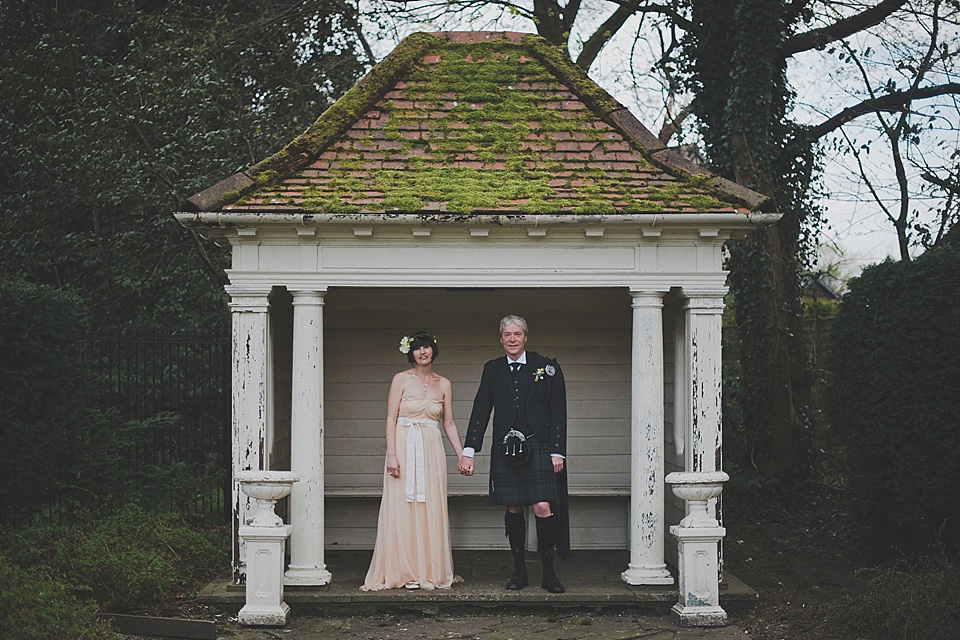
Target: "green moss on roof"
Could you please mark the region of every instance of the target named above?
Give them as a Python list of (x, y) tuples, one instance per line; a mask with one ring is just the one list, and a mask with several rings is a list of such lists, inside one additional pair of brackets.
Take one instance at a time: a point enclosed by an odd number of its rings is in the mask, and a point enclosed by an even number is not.
[(379, 100), (385, 88), (395, 83), (398, 77), (420, 58), (423, 48), (438, 41), (435, 37), (425, 33), (416, 33), (407, 38), (382, 61), (373, 68), (369, 74), (322, 114), (313, 125), (278, 153), (251, 167), (246, 173), (259, 185), (263, 176), (274, 178), (281, 175), (288, 175), (350, 128), (358, 118)]
[(523, 38), (523, 44), (528, 47), (544, 66), (557, 76), (563, 78), (565, 83), (591, 108), (603, 116), (607, 116), (616, 109), (621, 108), (620, 104), (587, 76), (586, 72), (572, 61), (564, 50), (549, 43), (546, 39), (531, 34)]
[(307, 130), (281, 151), (246, 171), (255, 183), (245, 191), (225, 194), (220, 204), (317, 212), (448, 210), (456, 212), (511, 210), (532, 213), (568, 211), (600, 214), (638, 211), (732, 209), (733, 205), (720, 201), (711, 188), (712, 175), (693, 175), (681, 180), (662, 172), (644, 149), (638, 148), (610, 124), (609, 114), (623, 107), (587, 77), (563, 51), (538, 36), (525, 36), (520, 44), (504, 40), (468, 44), (447, 42), (426, 33), (410, 36)]

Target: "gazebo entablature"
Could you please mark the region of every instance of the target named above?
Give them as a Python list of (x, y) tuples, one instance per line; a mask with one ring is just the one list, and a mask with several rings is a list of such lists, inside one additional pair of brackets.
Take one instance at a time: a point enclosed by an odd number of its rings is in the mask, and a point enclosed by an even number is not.
[(228, 239), (232, 245), (231, 286), (314, 286), (403, 287), (407, 286), (460, 287), (606, 287), (615, 286), (666, 291), (672, 288), (693, 289), (724, 287), (726, 273), (723, 269), (724, 242), (757, 226), (778, 219), (778, 214), (701, 214), (605, 216), (472, 216), (452, 222), (436, 215), (362, 215), (329, 217), (290, 215), (255, 216), (183, 213), (177, 216), (184, 225), (202, 226), (205, 234)]

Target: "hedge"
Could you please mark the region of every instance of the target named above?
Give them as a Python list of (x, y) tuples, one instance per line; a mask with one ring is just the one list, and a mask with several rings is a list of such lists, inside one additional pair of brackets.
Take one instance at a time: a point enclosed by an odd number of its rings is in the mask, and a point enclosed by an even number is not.
[(849, 467), (849, 486), (852, 506), (871, 528), (874, 542), (880, 545), (919, 549), (938, 540), (956, 547), (960, 538), (960, 510), (956, 505), (956, 491), (960, 484), (960, 249), (945, 247), (931, 250), (911, 262), (885, 262), (869, 268), (851, 284), (832, 331), (833, 382), (829, 405), (832, 420), (845, 442)]

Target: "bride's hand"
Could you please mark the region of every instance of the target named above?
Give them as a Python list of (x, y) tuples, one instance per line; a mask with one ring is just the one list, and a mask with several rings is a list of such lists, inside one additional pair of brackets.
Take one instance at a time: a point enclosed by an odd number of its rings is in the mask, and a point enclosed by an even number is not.
[(398, 458), (395, 454), (388, 454), (386, 457), (386, 469), (389, 474), (393, 477), (399, 477), (400, 473), (400, 470)]

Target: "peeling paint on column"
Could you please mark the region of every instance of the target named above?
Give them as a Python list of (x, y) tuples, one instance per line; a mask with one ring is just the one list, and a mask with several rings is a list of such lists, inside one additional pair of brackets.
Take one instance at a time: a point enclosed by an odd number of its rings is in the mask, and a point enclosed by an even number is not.
[(699, 472), (703, 470), (702, 451), (702, 435), (700, 427), (700, 409), (699, 376), (700, 372), (698, 343), (695, 333), (691, 339), (690, 357), (691, 363), (691, 385), (692, 389), (691, 398), (692, 409), (691, 424), (691, 440), (690, 444), (692, 456), (692, 464), (691, 471)]
[(323, 290), (290, 290), (293, 300), (293, 339), (291, 431), (291, 468), (302, 480), (293, 487), (289, 501), (291, 532), (290, 545), (290, 562), (285, 577), (285, 584), (317, 586), (329, 583), (331, 576), (324, 563), (324, 533), (323, 396)]
[(721, 341), (722, 290), (711, 290), (699, 296), (691, 295), (687, 301), (688, 343), (690, 354), (691, 423), (690, 427), (691, 453), (688, 458), (689, 472), (710, 472), (721, 468), (718, 454), (722, 440), (721, 429), (722, 383)]
[[(688, 434), (691, 440), (689, 452), (686, 456), (686, 470), (695, 474), (722, 470), (722, 414), (722, 349), (721, 345), (723, 298), (726, 289), (711, 288), (699, 290), (683, 291), (687, 297), (685, 342), (689, 355), (690, 422)], [(681, 591), (679, 604), (673, 608), (674, 613), (694, 619), (716, 620), (718, 624), (725, 619), (725, 614), (719, 606), (718, 585), (722, 564), (720, 544), (725, 531), (718, 525), (707, 529), (672, 527), (671, 532), (678, 537), (680, 544)], [(707, 509), (711, 516), (716, 517), (718, 500), (712, 497), (707, 503)]]
[[(251, 288), (228, 285), (227, 290), (231, 297), (233, 374), (232, 392), (232, 471), (264, 469), (266, 428), (267, 320), (269, 288)], [(234, 546), (233, 565), (235, 581), (242, 582), (245, 569), (245, 559), (237, 533), (239, 527), (246, 524), (246, 519), (251, 510), (251, 500), (239, 490), (239, 486), (233, 482), (232, 490)]]
[(662, 292), (632, 292), (633, 326), (632, 336), (631, 413), (631, 504), (629, 530), (630, 560), (628, 568), (620, 575), (627, 584), (673, 584), (673, 579), (667, 570), (663, 558), (664, 527), (663, 514), (664, 412), (663, 391), (664, 375), (663, 371)]

